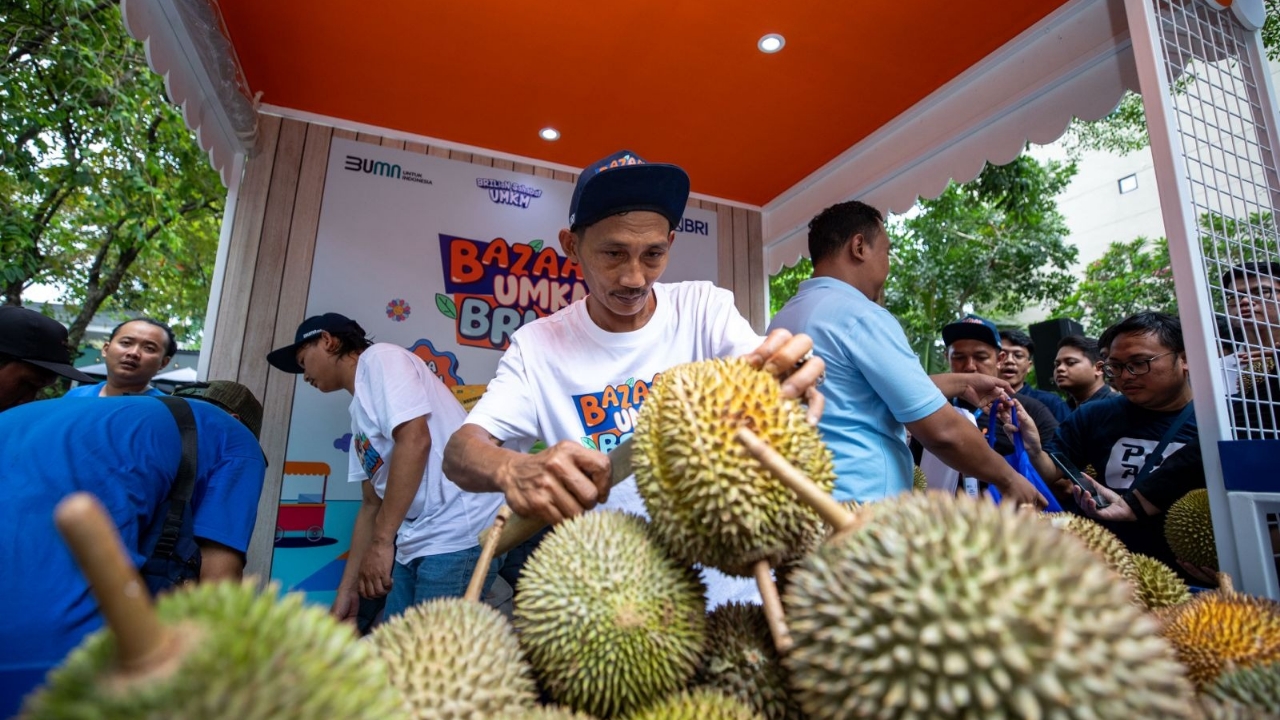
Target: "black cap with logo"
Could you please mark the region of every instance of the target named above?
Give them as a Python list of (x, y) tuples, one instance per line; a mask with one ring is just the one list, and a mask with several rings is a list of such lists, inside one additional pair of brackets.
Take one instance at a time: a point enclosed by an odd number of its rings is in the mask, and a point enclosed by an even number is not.
[(283, 371), (295, 374), (303, 374), (303, 368), (297, 364), (297, 349), (323, 332), (334, 334), (341, 332), (353, 332), (363, 337), (366, 333), (359, 324), (343, 315), (336, 313), (327, 313), (308, 318), (300, 324), (295, 334), (295, 343), (272, 351), (267, 356), (268, 363)]

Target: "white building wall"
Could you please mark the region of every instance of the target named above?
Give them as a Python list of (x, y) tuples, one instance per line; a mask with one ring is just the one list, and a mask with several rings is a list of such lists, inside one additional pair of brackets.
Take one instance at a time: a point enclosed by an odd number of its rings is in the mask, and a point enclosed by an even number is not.
[[(1104, 152), (1085, 152), (1077, 163), (1078, 173), (1058, 198), (1059, 209), (1065, 217), (1070, 231), (1069, 240), (1079, 248), (1078, 269), (1081, 274), (1087, 265), (1104, 254), (1112, 242), (1128, 241), (1140, 236), (1155, 238), (1165, 236), (1150, 149), (1144, 148), (1122, 156)], [(1067, 154), (1061, 142), (1046, 146), (1033, 146), (1028, 154), (1040, 160), (1066, 160)], [(1119, 189), (1119, 180), (1131, 175), (1138, 181), (1136, 189), (1122, 194)], [(1280, 87), (1280, 64), (1270, 63), (1273, 82)]]

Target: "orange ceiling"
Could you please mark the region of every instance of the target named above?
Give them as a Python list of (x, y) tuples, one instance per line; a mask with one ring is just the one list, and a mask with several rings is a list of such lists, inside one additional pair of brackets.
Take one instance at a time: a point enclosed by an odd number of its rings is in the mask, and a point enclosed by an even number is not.
[[(677, 162), (689, 171), (696, 192), (757, 205), (766, 203), (1067, 1), (1021, 0), (976, 3), (953, 0), (679, 0), (550, 0), (542, 3), (505, 0), (217, 0), (252, 91), (262, 91), (262, 102), (579, 167), (619, 148), (630, 148), (653, 161)], [(765, 56), (756, 49), (757, 40), (770, 31), (784, 34), (787, 46), (779, 53)], [(544, 125), (560, 129), (563, 138), (551, 144), (536, 135)]]

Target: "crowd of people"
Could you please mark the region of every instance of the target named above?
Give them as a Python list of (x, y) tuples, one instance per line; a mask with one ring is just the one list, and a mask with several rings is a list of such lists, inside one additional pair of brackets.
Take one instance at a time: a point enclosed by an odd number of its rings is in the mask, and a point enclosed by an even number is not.
[[(357, 322), (333, 312), (306, 319), (292, 342), (266, 356), (272, 368), (300, 376), (318, 391), (350, 394), (350, 479), (361, 483), (362, 499), (332, 613), (354, 621), (366, 600), (385, 598), (384, 618), (433, 597), (461, 595), (480, 556), (478, 537), (502, 505), (550, 524), (599, 507), (646, 514), (633, 480), (610, 487), (610, 457), (590, 444), (577, 398), (652, 380), (677, 363), (740, 356), (778, 378), (784, 396), (801, 400), (835, 456), (837, 499), (875, 502), (911, 490), (916, 466), (924, 467), (931, 490), (993, 496), (1033, 511), (1054, 503), (1102, 522), (1133, 549), (1177, 565), (1161, 535), (1161, 514), (1186, 491), (1205, 484), (1182, 329), (1176, 317), (1147, 311), (1119, 320), (1097, 339), (1067, 336), (1057, 346), (1053, 377), (1060, 396), (1027, 383), (1036, 346), (1026, 334), (968, 314), (941, 331), (951, 372), (927, 376), (896, 319), (880, 304), (890, 269), (890, 241), (881, 212), (856, 200), (827, 208), (809, 224), (809, 249), (815, 271), (760, 337), (737, 310), (731, 293), (706, 282), (660, 283), (690, 191), (683, 170), (623, 150), (588, 166), (579, 178), (559, 241), (564, 253), (581, 267), (590, 295), (517, 331), (484, 395), (469, 414), (418, 357), (395, 345), (372, 342)], [(134, 319), (117, 327), (103, 348), (108, 380), (98, 384), (72, 367), (62, 325), (28, 309), (2, 307), (0, 321), (0, 571), (14, 583), (0, 602), (0, 612), (21, 620), (0, 625), (0, 714), (6, 714), (84, 636), (101, 626), (92, 595), (52, 526), (53, 507), (70, 491), (87, 490), (101, 498), (152, 590), (241, 576), (267, 465), (258, 444), (263, 407), (245, 386), (223, 380), (182, 387), (168, 400), (149, 383), (177, 351), (173, 332), (158, 320)], [(1232, 410), (1255, 437), (1276, 438), (1277, 350), (1280, 346), (1280, 264), (1237, 267), (1222, 280), (1244, 349), (1230, 355)], [(487, 570), (485, 601), (502, 606), (541, 534), (493, 561)], [(753, 583), (704, 572), (711, 604), (755, 597)], [(1065, 477), (1056, 456), (1084, 469), (1106, 506)], [(60, 376), (83, 384), (57, 401), (29, 402)], [(1020, 447), (1041, 483), (1033, 482), (1006, 459)], [(1203, 582), (1202, 569), (1183, 566), (1182, 571)]]

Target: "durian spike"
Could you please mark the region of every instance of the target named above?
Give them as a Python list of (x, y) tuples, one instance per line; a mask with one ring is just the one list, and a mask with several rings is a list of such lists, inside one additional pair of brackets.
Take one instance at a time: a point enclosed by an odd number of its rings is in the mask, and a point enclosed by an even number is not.
[(802, 472), (790, 463), (758, 436), (746, 427), (741, 427), (736, 434), (736, 439), (767, 469), (781, 482), (798, 495), (800, 500), (814, 510), (824, 521), (838, 532), (853, 526), (857, 517), (844, 508)]
[(474, 570), (464, 596), (467, 601), (478, 602), (480, 598), (489, 566), (494, 558), (496, 549), (504, 527), (512, 511), (509, 506), (503, 505), (499, 510), (488, 533), (485, 538), (480, 557)]
[(793, 646), (793, 641), (786, 623), (781, 602), (776, 585), (771, 573), (771, 568), (767, 560), (761, 559), (754, 564), (753, 569), (762, 601), (763, 609), (776, 649), (780, 655), (787, 653)]
[(1224, 572), (1217, 572), (1218, 590), (1224, 594), (1230, 594), (1234, 593), (1234, 588), (1233, 581), (1230, 575)]
[(177, 643), (174, 632), (161, 623), (154, 609), (151, 597), (138, 572), (126, 554), (116, 528), (98, 499), (89, 493), (79, 492), (65, 497), (55, 509), (55, 524), (89, 583), (116, 642), (118, 667), (126, 674), (147, 674), (172, 661)]

